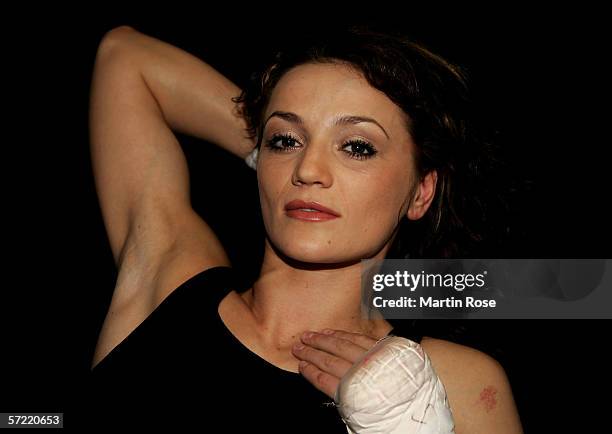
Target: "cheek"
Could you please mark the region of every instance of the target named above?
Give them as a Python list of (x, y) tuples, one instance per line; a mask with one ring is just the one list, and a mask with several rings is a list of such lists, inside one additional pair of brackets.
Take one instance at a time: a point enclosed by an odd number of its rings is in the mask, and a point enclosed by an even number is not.
[(291, 173), (286, 173), (286, 168), (280, 167), (276, 167), (272, 168), (266, 165), (261, 164), (257, 174), (257, 179), (262, 213), (264, 217), (274, 217), (277, 208), (282, 207), (281, 201), (283, 194), (283, 189), (287, 188), (286, 180), (291, 178)]
[(273, 204), (273, 199), (276, 195), (276, 188), (272, 180), (269, 176), (265, 175), (258, 175), (258, 186), (261, 205), (264, 216), (271, 211), (270, 209)]
[(405, 187), (403, 184), (409, 181), (402, 179), (402, 180), (392, 177), (385, 178), (384, 176), (380, 176), (365, 183), (352, 184), (350, 197), (354, 198), (352, 208), (359, 214), (358, 218), (365, 222), (371, 227), (385, 227), (390, 225), (394, 226), (397, 222), (397, 218), (405, 202), (409, 187)]

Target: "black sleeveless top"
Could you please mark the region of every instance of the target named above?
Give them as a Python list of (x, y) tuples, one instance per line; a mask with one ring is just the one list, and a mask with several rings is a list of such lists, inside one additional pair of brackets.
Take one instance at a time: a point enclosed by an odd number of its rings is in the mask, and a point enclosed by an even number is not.
[[(218, 307), (222, 299), (233, 289), (238, 290), (235, 270), (229, 267), (219, 266), (202, 271), (186, 281), (171, 293), (131, 334), (108, 354), (91, 372), (87, 400), (90, 420), (95, 421), (96, 426), (121, 427), (167, 426), (188, 425), (216, 432), (280, 432), (347, 433), (346, 428), (330, 398), (311, 384), (300, 374), (284, 370), (268, 362), (244, 346), (227, 328), (218, 314)], [(410, 333), (399, 333), (395, 327), (390, 333), (421, 342), (422, 333), (416, 320), (407, 329)]]

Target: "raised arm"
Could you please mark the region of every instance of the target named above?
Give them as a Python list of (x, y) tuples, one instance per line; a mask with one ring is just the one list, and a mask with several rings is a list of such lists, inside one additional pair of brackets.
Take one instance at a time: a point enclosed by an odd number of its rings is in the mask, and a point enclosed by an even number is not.
[[(235, 105), (230, 99), (240, 93), (240, 89), (217, 71), (197, 58), (177, 48), (123, 25), (107, 33), (99, 47), (93, 76), (90, 105), (90, 138), (92, 159), (96, 185), (113, 254), (119, 266), (121, 252), (130, 231), (130, 223), (135, 223), (137, 212), (150, 205), (155, 205), (154, 215), (166, 211), (166, 221), (190, 209), (187, 166), (181, 148), (171, 130), (182, 132), (213, 142), (243, 159), (254, 145), (244, 134), (245, 123), (235, 113)], [(157, 239), (159, 243), (171, 243), (175, 235), (163, 229), (157, 235), (167, 235), (167, 239)]]
[[(229, 260), (220, 242), (207, 224), (193, 210), (190, 202), (188, 165), (173, 130), (199, 137), (215, 144), (242, 158), (255, 146), (246, 136), (246, 124), (236, 113), (236, 108), (231, 98), (239, 95), (240, 89), (212, 67), (186, 52), (123, 25), (107, 33), (99, 46), (93, 73), (90, 104), (90, 148), (96, 188), (109, 241), (119, 274), (110, 308), (101, 333), (96, 353), (98, 360), (133, 330), (169, 292), (198, 271), (218, 265), (229, 265)], [(176, 270), (162, 278), (159, 271), (163, 268)]]

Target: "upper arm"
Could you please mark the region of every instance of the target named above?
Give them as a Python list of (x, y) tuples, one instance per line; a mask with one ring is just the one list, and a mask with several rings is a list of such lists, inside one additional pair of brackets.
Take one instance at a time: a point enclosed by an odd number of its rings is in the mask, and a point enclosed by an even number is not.
[(434, 339), (428, 339), (428, 345), (423, 345), (431, 360), (434, 368), (444, 385), (455, 422), (455, 434), (478, 434), (482, 433), (511, 434), (519, 434), (523, 432), (519, 416), (513, 396), (511, 387), (504, 369), (498, 361), (486, 354), (469, 347)]
[(188, 165), (180, 145), (165, 121), (157, 102), (147, 86), (138, 69), (138, 52), (127, 48), (121, 41), (123, 31), (115, 29), (106, 35), (98, 50), (92, 82), (90, 101), (90, 149), (96, 188), (105, 226), (115, 262), (119, 266), (129, 250), (143, 261), (148, 261), (185, 242), (199, 254), (210, 258), (211, 265), (224, 265), (228, 263), (224, 250), (212, 230), (192, 209), (190, 201)]

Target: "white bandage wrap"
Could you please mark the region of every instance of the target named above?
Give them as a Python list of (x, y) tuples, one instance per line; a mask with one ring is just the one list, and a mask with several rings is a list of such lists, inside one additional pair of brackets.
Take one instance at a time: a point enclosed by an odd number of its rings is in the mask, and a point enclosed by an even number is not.
[(418, 343), (405, 338), (390, 335), (380, 341), (360, 358), (342, 378), (335, 395), (335, 402), (340, 415), (345, 423), (349, 434), (443, 434), (454, 433), (454, 423), (444, 387), (434, 370), (429, 358)]
[(245, 159), (246, 164), (254, 170), (257, 170), (257, 165), (259, 150), (258, 148), (254, 148)]

